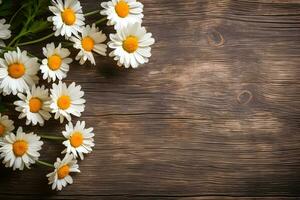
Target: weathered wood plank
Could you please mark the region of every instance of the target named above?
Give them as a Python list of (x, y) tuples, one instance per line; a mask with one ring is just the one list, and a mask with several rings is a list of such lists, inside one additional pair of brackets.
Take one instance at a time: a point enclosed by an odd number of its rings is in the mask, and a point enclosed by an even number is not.
[[(228, 0), (212, 1), (189, 0), (185, 1), (163, 0), (156, 1), (144, 0), (145, 8), (145, 24), (158, 40), (153, 49), (153, 56), (149, 64), (136, 70), (126, 70), (116, 67), (111, 59), (96, 56), (97, 67), (73, 65), (66, 82), (75, 81), (81, 85), (86, 93), (87, 104), (86, 111), (81, 119), (86, 121), (88, 125), (94, 126), (96, 133), (96, 146), (94, 152), (79, 164), (82, 172), (74, 177), (75, 183), (60, 193), (51, 192), (47, 186), (46, 169), (36, 166), (32, 170), (21, 173), (0, 167), (0, 198), (7, 199), (17, 193), (13, 198), (37, 198), (48, 194), (48, 198), (121, 199), (180, 199), (185, 200), (206, 199), (296, 199), (300, 194), (300, 134), (300, 92), (299, 88), (300, 62), (300, 1), (232, 1)], [(47, 141), (42, 153), (42, 159), (52, 161), (59, 155), (63, 148), (60, 144)], [(40, 131), (59, 134), (63, 127), (53, 120)], [(87, 11), (93, 10), (97, 2), (85, 0), (81, 2)], [(41, 55), (40, 48), (32, 47), (35, 54)], [(16, 112), (9, 114), (16, 119)]]

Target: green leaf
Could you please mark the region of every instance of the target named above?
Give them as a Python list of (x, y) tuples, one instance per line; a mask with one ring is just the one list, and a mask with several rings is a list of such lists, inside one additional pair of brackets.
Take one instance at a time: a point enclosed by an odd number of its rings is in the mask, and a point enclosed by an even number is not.
[(34, 21), (28, 29), (28, 33), (35, 34), (40, 32), (48, 28), (50, 24), (48, 21), (38, 20), (36, 21)]

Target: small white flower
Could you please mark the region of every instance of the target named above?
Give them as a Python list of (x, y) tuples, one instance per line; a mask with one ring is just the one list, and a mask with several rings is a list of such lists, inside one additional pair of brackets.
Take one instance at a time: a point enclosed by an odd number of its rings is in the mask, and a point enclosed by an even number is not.
[(92, 51), (104, 56), (106, 55), (107, 47), (107, 45), (102, 43), (106, 40), (107, 36), (101, 31), (93, 24), (91, 28), (89, 25), (88, 25), (82, 29), (82, 36), (80, 37), (71, 37), (71, 41), (75, 42), (74, 43), (74, 48), (80, 49), (80, 52), (76, 55), (76, 60), (80, 60), (80, 65), (84, 64), (86, 60), (89, 60), (92, 64), (96, 65), (95, 60)]
[(38, 58), (32, 58), (27, 56), (27, 51), (21, 51), (18, 47), (16, 51), (10, 51), (4, 54), (4, 59), (0, 58), (0, 88), (3, 92), (3, 95), (7, 95), (11, 94), (15, 95), (19, 92), (23, 93), (37, 83), (39, 79), (37, 75), (39, 68)]
[(76, 125), (73, 128), (73, 125), (70, 121), (66, 126), (66, 130), (62, 132), (64, 136), (67, 140), (62, 143), (67, 147), (62, 153), (66, 153), (71, 154), (76, 158), (79, 156), (83, 161), (84, 157), (83, 154), (87, 154), (92, 152), (92, 147), (94, 147), (94, 141), (93, 136), (94, 138), (93, 128), (85, 128), (85, 123), (86, 122), (82, 121), (83, 122), (77, 121)]
[(52, 6), (49, 6), (49, 9), (55, 16), (48, 17), (48, 21), (49, 21), (53, 22), (53, 29), (55, 32), (55, 36), (60, 36), (58, 35), (64, 36), (71, 37), (72, 34), (78, 36), (78, 32), (82, 32), (81, 31), (82, 26), (84, 26), (84, 20), (85, 20), (80, 3), (78, 0), (64, 0), (64, 2), (61, 1), (63, 0), (52, 0)]
[(5, 19), (1, 19), (0, 22), (0, 41), (3, 40), (9, 39), (11, 36), (11, 31), (9, 30), (10, 26), (10, 24), (5, 24), (6, 20), (5, 22)]
[(48, 91), (49, 90), (44, 88), (46, 86), (38, 87), (33, 86), (30, 92), (28, 89), (26, 93), (26, 97), (23, 93), (18, 93), (18, 97), (22, 100), (16, 101), (13, 103), (17, 106), (16, 110), (22, 113), (19, 115), (19, 119), (25, 118), (26, 116), (26, 125), (28, 125), (32, 122), (32, 125), (37, 125), (38, 122), (40, 126), (43, 126), (45, 120), (49, 120), (51, 118), (50, 111), (50, 99)]
[(52, 109), (52, 113), (55, 113), (55, 119), (61, 118), (60, 119), (61, 124), (64, 120), (65, 117), (68, 121), (71, 121), (71, 114), (76, 116), (79, 117), (81, 116), (81, 112), (83, 112), (85, 107), (85, 99), (83, 99), (84, 93), (81, 89), (80, 85), (76, 86), (74, 82), (68, 86), (60, 81), (58, 84), (53, 83), (52, 85), (52, 89), (50, 89), (51, 93), (51, 97), (52, 101), (50, 107)]
[(114, 57), (114, 60), (118, 61), (118, 65), (120, 66), (124, 65), (126, 69), (130, 67), (137, 68), (141, 64), (149, 62), (149, 57), (151, 57), (151, 46), (156, 41), (152, 37), (152, 33), (147, 33), (145, 28), (140, 26), (140, 23), (130, 24), (126, 27), (119, 29), (116, 34), (110, 34), (111, 41), (107, 44), (110, 48), (114, 49), (110, 54), (111, 57)]
[(47, 44), (43, 49), (43, 53), (46, 58), (42, 60), (42, 64), (40, 67), (41, 71), (43, 74), (43, 79), (46, 80), (47, 78), (49, 83), (52, 79), (52, 81), (56, 81), (56, 79), (61, 80), (67, 76), (67, 72), (69, 71), (69, 65), (72, 61), (72, 59), (67, 57), (71, 54), (69, 50), (65, 48), (61, 48), (61, 44), (58, 45), (58, 47), (55, 47), (54, 43), (50, 43), (52, 44)]
[(44, 142), (40, 141), (40, 137), (32, 133), (27, 134), (23, 132), (22, 128), (20, 127), (19, 127), (16, 135), (12, 133), (9, 134), (4, 137), (2, 142), (1, 143), (0, 153), (0, 158), (3, 158), (3, 164), (5, 164), (5, 167), (12, 167), (14, 171), (16, 169), (23, 170), (25, 165), (29, 169), (30, 165), (35, 163), (38, 159), (40, 155), (38, 150), (41, 150), (43, 143)]
[(7, 115), (3, 115), (3, 117), (0, 112), (0, 141), (8, 134), (12, 132), (13, 131), (15, 127), (14, 128), (14, 123), (13, 121), (9, 119)]
[(60, 158), (57, 158), (57, 160), (54, 164), (55, 170), (47, 175), (49, 183), (50, 184), (52, 184), (52, 190), (62, 190), (63, 187), (66, 187), (67, 184), (72, 184), (73, 182), (73, 180), (71, 176), (70, 175), (71, 172), (80, 172), (79, 167), (77, 163), (77, 161), (72, 155), (68, 154), (67, 153), (62, 161)]
[(117, 30), (123, 27), (128, 25), (130, 23), (134, 23), (139, 22), (137, 23), (142, 23), (143, 13), (143, 4), (135, 0), (113, 0), (106, 2), (102, 2), (101, 5), (104, 9), (99, 13), (102, 15), (107, 15), (107, 19), (108, 19), (107, 25), (114, 25), (114, 28)]

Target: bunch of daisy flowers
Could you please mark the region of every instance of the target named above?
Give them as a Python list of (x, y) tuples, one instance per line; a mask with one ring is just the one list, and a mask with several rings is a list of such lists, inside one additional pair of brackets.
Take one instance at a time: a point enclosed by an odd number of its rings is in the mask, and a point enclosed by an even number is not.
[[(152, 34), (147, 32), (146, 28), (142, 26), (143, 12), (143, 4), (135, 0), (115, 0), (99, 3), (99, 9), (88, 13), (83, 13), (79, 0), (32, 0), (24, 3), (15, 11), (12, 1), (0, 1), (0, 25), (0, 91), (3, 96), (13, 96), (15, 109), (19, 114), (19, 119), (25, 119), (25, 126), (42, 126), (52, 117), (62, 123), (67, 122), (61, 136), (45, 135), (24, 132), (22, 126), (15, 130), (14, 122), (6, 115), (0, 114), (0, 158), (5, 167), (10, 167), (14, 170), (21, 170), (37, 163), (54, 169), (47, 176), (53, 190), (60, 190), (68, 184), (74, 183), (70, 173), (80, 172), (77, 159), (84, 160), (84, 154), (90, 154), (94, 145), (94, 137), (93, 128), (87, 128), (84, 121), (72, 122), (72, 116), (80, 117), (85, 108), (84, 93), (79, 85), (74, 82), (68, 85), (64, 82), (73, 60), (70, 56), (70, 46), (79, 51), (75, 59), (82, 65), (89, 61), (92, 65), (96, 65), (93, 53), (107, 56), (107, 45), (111, 50), (108, 56), (113, 57), (119, 66), (136, 68), (148, 62), (151, 55), (151, 45), (155, 44)], [(65, 155), (63, 159), (58, 158), (54, 164), (49, 163), (39, 159), (43, 143), (42, 139), (61, 140), (65, 148), (61, 153)], [(64, 41), (56, 45), (53, 41), (42, 48), (43, 58), (39, 58), (22, 49), (25, 46), (37, 44), (55, 37), (59, 37)], [(107, 25), (113, 27), (113, 33), (109, 34), (109, 39), (97, 26), (106, 21)], [(90, 25), (85, 23), (85, 18), (93, 15), (103, 16)], [(34, 38), (49, 29), (54, 31), (40, 38)], [(41, 78), (48, 82), (44, 85), (38, 82)]]

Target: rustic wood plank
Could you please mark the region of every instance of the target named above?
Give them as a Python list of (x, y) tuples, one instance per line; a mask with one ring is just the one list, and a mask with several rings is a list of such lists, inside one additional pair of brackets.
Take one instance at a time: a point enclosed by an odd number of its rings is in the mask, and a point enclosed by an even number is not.
[[(48, 198), (121, 199), (181, 199), (186, 200), (205, 199), (297, 199), (300, 195), (300, 134), (300, 92), (299, 88), (300, 62), (300, 1), (240, 1), (221, 0), (217, 1), (142, 0), (145, 5), (145, 24), (157, 39), (150, 64), (136, 70), (126, 70), (116, 67), (111, 59), (96, 56), (97, 67), (73, 65), (66, 82), (75, 81), (81, 85), (86, 93), (87, 105), (86, 111), (81, 119), (96, 130), (96, 146), (94, 152), (80, 163), (82, 173), (75, 176), (75, 183), (60, 193), (50, 191), (44, 176), (49, 170), (36, 166), (22, 173), (0, 167), (0, 198), (7, 199), (17, 193), (13, 198), (38, 198), (42, 195), (48, 195)], [(60, 144), (47, 141), (42, 153), (42, 159), (53, 161), (63, 148)], [(52, 121), (40, 131), (58, 134), (64, 126)], [(85, 0), (81, 2), (87, 11), (93, 10), (97, 2)], [(40, 49), (31, 47), (37, 55), (41, 55)], [(16, 119), (16, 113), (8, 113)]]

